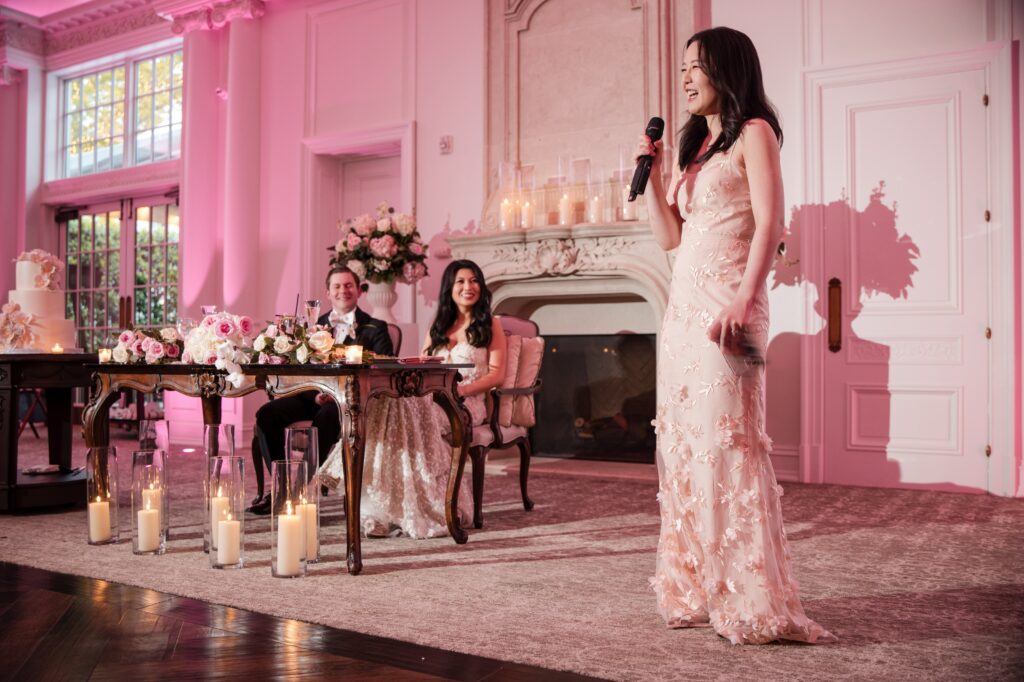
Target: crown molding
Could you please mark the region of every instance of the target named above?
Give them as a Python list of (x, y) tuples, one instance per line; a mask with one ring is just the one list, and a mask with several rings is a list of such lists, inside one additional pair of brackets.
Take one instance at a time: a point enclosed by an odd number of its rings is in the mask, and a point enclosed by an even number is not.
[(45, 50), (45, 34), (35, 19), (29, 16), (0, 6), (0, 49), (11, 48), (36, 55), (43, 55)]
[(266, 8), (264, 0), (226, 0), (219, 2), (211, 0), (155, 0), (156, 12), (162, 17), (172, 22), (171, 30), (175, 34), (180, 35), (195, 30), (217, 30), (236, 18), (257, 19), (264, 15)]

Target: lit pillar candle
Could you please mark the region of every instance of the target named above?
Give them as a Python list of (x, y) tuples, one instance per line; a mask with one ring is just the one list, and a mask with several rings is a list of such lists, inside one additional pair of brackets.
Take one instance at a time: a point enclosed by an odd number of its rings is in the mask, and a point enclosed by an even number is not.
[(100, 363), (107, 363), (111, 362), (112, 358), (112, 350), (107, 348), (102, 348), (98, 350), (98, 358)]
[(630, 186), (625, 184), (622, 191), (622, 221), (631, 221), (637, 219), (637, 206), (635, 201), (629, 202)]
[(304, 519), (306, 540), (305, 547), (305, 555), (308, 560), (315, 560), (318, 554), (318, 511), (316, 503), (302, 503), (297, 506), (297, 512), (300, 517)]
[(590, 223), (600, 223), (603, 219), (603, 203), (599, 195), (593, 195), (588, 203), (588, 212), (587, 221)]
[(363, 350), (362, 346), (354, 345), (350, 346), (347, 346), (345, 350), (345, 362), (348, 364), (358, 364), (362, 363), (362, 358)]
[(89, 537), (91, 542), (95, 543), (108, 541), (111, 537), (110, 516), (109, 501), (97, 497), (96, 501), (89, 502), (88, 508)]
[(221, 490), (218, 488), (217, 495), (211, 499), (211, 543), (212, 549), (216, 549), (219, 529), (219, 522), (227, 516), (229, 499), (221, 494)]
[(232, 518), (230, 513), (226, 518), (221, 520), (218, 525), (217, 562), (222, 565), (232, 565), (239, 563), (240, 553), (240, 521)]
[(528, 200), (522, 206), (521, 225), (523, 229), (529, 229), (534, 227), (534, 207)]
[(502, 231), (512, 229), (514, 226), (515, 207), (508, 198), (504, 198), (500, 207), (500, 228)]
[(142, 506), (147, 509), (151, 509), (157, 511), (158, 517), (162, 508), (162, 494), (160, 489), (156, 488), (152, 482), (149, 488), (142, 490)]
[(570, 225), (572, 222), (572, 214), (573, 208), (568, 194), (564, 194), (559, 201), (559, 225)]
[(53, 347), (51, 348), (51, 352), (57, 354), (63, 353), (64, 351), (63, 347), (58, 343), (55, 343)]
[(277, 546), (276, 567), (278, 575), (287, 576), (298, 575), (300, 570), (300, 561), (304, 553), (305, 541), (303, 523), (303, 518), (294, 513), (290, 502), (287, 502), (287, 514), (277, 515)]
[(151, 508), (147, 505), (144, 509), (138, 510), (137, 515), (138, 551), (143, 552), (148, 552), (155, 551), (159, 548), (160, 540), (160, 527), (159, 510)]

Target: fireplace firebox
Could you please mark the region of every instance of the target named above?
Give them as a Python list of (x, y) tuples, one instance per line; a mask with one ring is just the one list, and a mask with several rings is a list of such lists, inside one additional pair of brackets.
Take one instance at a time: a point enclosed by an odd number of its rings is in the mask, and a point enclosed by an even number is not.
[(564, 457), (654, 463), (655, 439), (652, 423), (656, 406), (656, 337), (652, 334), (621, 333), (608, 335), (546, 335), (545, 356), (541, 373), (543, 383), (537, 406), (537, 423), (533, 430), (534, 453), (539, 456)]

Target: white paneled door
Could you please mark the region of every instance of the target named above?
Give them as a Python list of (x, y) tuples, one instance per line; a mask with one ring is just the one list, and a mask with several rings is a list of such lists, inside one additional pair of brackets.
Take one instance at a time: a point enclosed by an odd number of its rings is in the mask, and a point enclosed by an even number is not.
[(815, 129), (810, 166), (818, 165), (820, 184), (812, 194), (824, 198), (819, 207), (824, 269), (820, 274), (818, 311), (828, 322), (819, 339), (823, 347), (822, 479), (830, 483), (894, 487), (924, 487), (949, 490), (988, 490), (989, 394), (989, 235), (986, 217), (990, 162), (989, 113), (984, 100), (990, 75), (984, 55), (973, 53), (811, 74), (807, 80), (810, 123)]

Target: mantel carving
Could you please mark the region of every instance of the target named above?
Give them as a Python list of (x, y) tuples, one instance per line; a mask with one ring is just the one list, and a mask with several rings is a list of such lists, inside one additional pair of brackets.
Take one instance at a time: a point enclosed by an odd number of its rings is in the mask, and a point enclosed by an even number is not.
[(613, 223), (604, 225), (556, 226), (528, 230), (453, 236), (448, 238), (453, 258), (474, 260), (480, 266), (495, 297), (495, 304), (510, 295), (509, 291), (528, 283), (532, 297), (572, 298), (576, 301), (594, 292), (593, 281), (602, 282), (601, 293), (630, 292), (648, 300), (659, 320), (667, 304), (671, 271), (671, 259), (654, 241), (649, 225), (641, 223)]
[(170, 12), (163, 15), (172, 19), (172, 25), (171, 29), (174, 34), (179, 35), (195, 30), (217, 30), (236, 18), (255, 19), (262, 17), (265, 12), (265, 4), (263, 0), (228, 0), (224, 2), (202, 2), (200, 6), (181, 13)]

